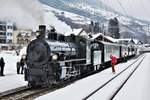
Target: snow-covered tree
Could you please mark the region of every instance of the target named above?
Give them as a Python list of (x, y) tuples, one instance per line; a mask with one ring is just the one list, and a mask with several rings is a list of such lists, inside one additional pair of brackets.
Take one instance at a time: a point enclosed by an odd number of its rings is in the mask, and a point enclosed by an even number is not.
[(108, 31), (109, 32), (111, 37), (116, 38), (118, 38), (116, 39), (120, 38), (119, 27), (119, 23), (117, 18), (115, 17), (116, 18), (112, 19), (109, 20)]

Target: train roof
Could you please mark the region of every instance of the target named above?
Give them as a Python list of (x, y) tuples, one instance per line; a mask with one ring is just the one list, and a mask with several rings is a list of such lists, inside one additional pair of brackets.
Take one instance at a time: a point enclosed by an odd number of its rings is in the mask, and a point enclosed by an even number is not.
[(102, 41), (97, 41), (105, 45), (114, 45), (119, 46), (121, 45), (117, 43), (113, 43)]
[(96, 41), (99, 42), (102, 44), (107, 45), (113, 45), (118, 46), (129, 47), (126, 45), (117, 43), (113, 43), (102, 41)]

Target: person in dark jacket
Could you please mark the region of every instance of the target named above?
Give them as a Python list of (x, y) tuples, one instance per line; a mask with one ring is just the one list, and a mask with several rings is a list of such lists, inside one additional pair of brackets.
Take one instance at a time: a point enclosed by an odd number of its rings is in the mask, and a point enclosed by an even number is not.
[(125, 51), (124, 57), (124, 61), (127, 62), (127, 53)]
[(17, 74), (20, 74), (20, 64), (19, 60), (16, 64), (17, 70)]
[(25, 62), (25, 59), (23, 58), (21, 58), (20, 62), (21, 74), (23, 74)]
[(5, 63), (3, 57), (1, 57), (0, 62), (1, 71), (0, 75), (3, 76), (4, 76), (4, 69)]

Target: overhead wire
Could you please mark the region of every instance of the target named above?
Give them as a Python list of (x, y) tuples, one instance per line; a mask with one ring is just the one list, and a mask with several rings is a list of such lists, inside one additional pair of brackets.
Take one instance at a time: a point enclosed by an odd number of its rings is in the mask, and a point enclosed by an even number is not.
[(129, 15), (128, 14), (125, 9), (121, 2), (119, 1), (121, 0), (117, 0), (118, 3), (125, 14), (125, 15)]
[[(140, 0), (140, 4), (141, 4), (143, 9), (145, 9), (143, 10), (147, 12), (146, 13), (145, 12), (146, 16), (150, 16), (148, 9), (144, 6), (143, 0)], [(148, 33), (150, 33), (149, 28), (149, 24), (146, 26), (148, 30)], [(150, 3), (150, 1), (148, 0), (147, 1)]]

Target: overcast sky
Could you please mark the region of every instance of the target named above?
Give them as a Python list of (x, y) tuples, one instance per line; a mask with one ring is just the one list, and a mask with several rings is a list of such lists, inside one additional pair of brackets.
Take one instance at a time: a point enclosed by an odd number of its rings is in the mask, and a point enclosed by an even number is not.
[(137, 18), (142, 19), (149, 21), (150, 21), (150, 0), (99, 0), (101, 1), (107, 5), (115, 9), (115, 10), (124, 14), (127, 14)]

